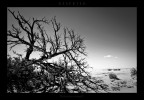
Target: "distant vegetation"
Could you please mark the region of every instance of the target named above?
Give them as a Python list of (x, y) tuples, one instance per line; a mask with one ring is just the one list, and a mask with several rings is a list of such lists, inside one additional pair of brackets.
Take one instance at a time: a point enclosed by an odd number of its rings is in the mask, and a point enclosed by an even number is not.
[(130, 72), (131, 74), (131, 76), (134, 80), (137, 76), (137, 69), (135, 68), (131, 68)]
[(109, 71), (113, 71), (111, 70), (116, 71), (120, 71), (122, 69), (106, 69)]

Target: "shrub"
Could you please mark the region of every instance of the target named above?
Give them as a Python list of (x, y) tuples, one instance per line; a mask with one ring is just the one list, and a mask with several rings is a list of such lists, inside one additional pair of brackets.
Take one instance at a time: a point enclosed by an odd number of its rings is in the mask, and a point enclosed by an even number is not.
[(28, 66), (31, 68), (26, 67), (23, 63), (22, 65), (22, 61), (20, 59), (16, 58), (13, 60), (10, 56), (7, 60), (7, 91), (12, 92), (16, 92), (14, 91), (19, 92), (27, 91), (32, 89), (32, 87), (30, 87), (27, 85), (27, 81), (31, 80), (34, 75), (33, 70), (35, 69), (32, 69), (32, 66)]
[(120, 87), (116, 86), (117, 87), (113, 86), (110, 88), (114, 91), (120, 91)]
[(131, 68), (130, 72), (132, 79), (137, 79), (137, 69), (135, 68)]
[(111, 79), (115, 79), (119, 80), (119, 79), (115, 73), (109, 73), (109, 78)]
[(117, 83), (119, 87), (126, 87), (127, 85), (127, 81), (126, 80), (122, 80)]
[(131, 74), (131, 76), (136, 76), (137, 74), (137, 69), (135, 68), (131, 68), (130, 72)]

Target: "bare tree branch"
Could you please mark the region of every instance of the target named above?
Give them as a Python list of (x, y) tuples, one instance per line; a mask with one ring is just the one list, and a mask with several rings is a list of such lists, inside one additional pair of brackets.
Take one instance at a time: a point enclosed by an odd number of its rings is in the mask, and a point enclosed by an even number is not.
[[(26, 54), (24, 62), (26, 63), (25, 65), (26, 67), (35, 64), (41, 67), (42, 73), (43, 76), (45, 71), (52, 75), (54, 79), (48, 79), (47, 83), (50, 85), (48, 86), (45, 85), (43, 89), (40, 89), (45, 92), (47, 92), (53, 91), (60, 89), (60, 92), (69, 92), (69, 89), (65, 86), (69, 83), (74, 84), (72, 85), (77, 86), (77, 91), (80, 92), (85, 92), (80, 89), (84, 87), (77, 85), (78, 82), (83, 83), (86, 87), (94, 90), (95, 88), (91, 87), (90, 83), (96, 84), (94, 82), (90, 80), (90, 76), (88, 72), (85, 70), (88, 66), (86, 62), (85, 63), (85, 59), (81, 58), (81, 54), (82, 55), (86, 56), (85, 50), (86, 48), (84, 44), (84, 40), (80, 35), (76, 34), (74, 30), (66, 28), (63, 28), (63, 34), (59, 33), (62, 28), (61, 29), (61, 25), (58, 21), (57, 23), (56, 17), (52, 18), (52, 20), (48, 21), (45, 17), (41, 19), (37, 19), (33, 18), (32, 21), (26, 19), (18, 12), (17, 16), (15, 13), (8, 9), (8, 10), (13, 16), (18, 23), (19, 27), (15, 27), (15, 25), (12, 25), (12, 30), (8, 30), (7, 35), (9, 37), (7, 41), (7, 44), (11, 46), (10, 49), (11, 49), (15, 46), (21, 44), (27, 45), (28, 47), (26, 51)], [(38, 51), (42, 53), (42, 55), (40, 58), (32, 60), (28, 59), (33, 51)], [(52, 25), (53, 32), (52, 36), (46, 32), (45, 25)], [(61, 59), (57, 61), (59, 62), (49, 62), (49, 59), (55, 58), (53, 57), (58, 57)], [(25, 34), (23, 37), (19, 37), (22, 32)], [(25, 37), (29, 38), (28, 39), (28, 41), (24, 38)], [(57, 88), (53, 87), (57, 86)], [(51, 23), (51, 24), (48, 23), (52, 22)], [(17, 54), (16, 51), (15, 54)], [(88, 91), (88, 89), (85, 90)]]
[[(28, 60), (30, 55), (33, 51), (33, 47), (37, 47), (35, 46), (34, 45), (35, 41), (36, 43), (37, 36), (35, 32), (34, 31), (34, 25), (40, 23), (38, 22), (43, 22), (48, 24), (49, 22), (44, 18), (41, 19), (43, 20), (37, 20), (36, 18), (36, 21), (33, 17), (33, 21), (31, 25), (30, 22), (30, 21), (25, 19), (18, 11), (18, 15), (16, 17), (15, 12), (12, 12), (12, 11), (8, 9), (8, 10), (13, 16), (17, 21), (21, 29), (26, 33), (29, 40), (29, 42), (25, 41), (24, 38), (20, 38), (19, 35), (21, 33), (20, 29), (19, 29), (13, 26), (15, 25), (12, 25), (12, 27), (14, 32), (8, 31), (8, 36), (12, 37), (16, 39), (19, 39), (17, 40), (24, 44), (28, 45), (30, 47), (26, 50), (28, 50), (27, 55), (26, 59), (27, 58)], [(15, 42), (15, 45), (11, 47), (13, 47), (18, 44)], [(10, 42), (9, 40), (8, 42)]]

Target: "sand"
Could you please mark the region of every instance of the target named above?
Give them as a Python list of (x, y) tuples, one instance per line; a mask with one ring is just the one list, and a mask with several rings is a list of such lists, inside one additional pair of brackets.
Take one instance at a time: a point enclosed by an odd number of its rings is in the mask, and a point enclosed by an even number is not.
[[(119, 71), (106, 71), (108, 70), (95, 71), (95, 73), (93, 72), (92, 76), (97, 78), (98, 79), (102, 79), (106, 85), (107, 84), (109, 86), (109, 90), (107, 90), (111, 93), (137, 93), (137, 79), (132, 79), (131, 75), (130, 74), (130, 69), (128, 68), (124, 68), (126, 69), (122, 69)], [(111, 72), (116, 74), (117, 76), (120, 80), (114, 80), (109, 78), (109, 73), (111, 73)]]

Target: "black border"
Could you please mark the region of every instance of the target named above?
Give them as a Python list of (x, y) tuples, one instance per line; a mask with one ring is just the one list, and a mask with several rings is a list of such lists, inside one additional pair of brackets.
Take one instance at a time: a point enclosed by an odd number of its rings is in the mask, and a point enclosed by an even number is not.
[(30, 0), (11, 0), (7, 1), (1, 1), (1, 5), (5, 6), (6, 7), (135, 7), (142, 6), (142, 2), (139, 0), (94, 0), (96, 1), (92, 0), (74, 0), (76, 1), (72, 0), (59, 0), (55, 1), (53, 0), (49, 1), (47, 0), (43, 0), (37, 1), (39, 0), (32, 0), (34, 1)]
[[(53, 99), (62, 98), (73, 98), (71, 99), (80, 98), (90, 99), (95, 98), (101, 98), (105, 97), (107, 99), (112, 99), (113, 96), (117, 98), (114, 99), (120, 98), (118, 99), (125, 99), (123, 98), (127, 95), (132, 98), (141, 94), (144, 93), (144, 86), (142, 80), (142, 76), (144, 75), (140, 75), (144, 72), (142, 64), (142, 59), (143, 51), (144, 51), (142, 47), (144, 47), (143, 44), (142, 34), (144, 33), (143, 27), (143, 21), (144, 17), (143, 12), (144, 5), (142, 4), (143, 2), (139, 0), (123, 0), (125, 1), (119, 0), (121, 1), (113, 0), (106, 0), (108, 1), (100, 0), (98, 2), (98, 0), (94, 2), (94, 0), (92, 1), (78, 0), (80, 1), (67, 1), (63, 0), (55, 1), (50, 1), (49, 3), (49, 0), (45, 1), (42, 0), (38, 1), (28, 1), (24, 0), (14, 1), (10, 0), (12, 1), (0, 1), (1, 6), (2, 10), (1, 15), (1, 27), (2, 31), (0, 35), (1, 39), (0, 38), (2, 44), (1, 45), (1, 65), (0, 63), (1, 71), (1, 81), (2, 85), (0, 85), (4, 88), (0, 89), (0, 95), (2, 95), (8, 97), (21, 97), (18, 99), (23, 98), (29, 96), (31, 96), (35, 98), (39, 97), (42, 98), (49, 98), (49, 97)], [(5, 56), (6, 58), (6, 54), (4, 54), (5, 49), (7, 49), (6, 42), (4, 42), (7, 37), (5, 31), (6, 33), (7, 27), (7, 7), (136, 7), (137, 9), (137, 50), (137, 56), (138, 82), (138, 89), (137, 93), (132, 94), (130, 93), (124, 94), (126, 93), (122, 93), (114, 95), (116, 93), (110, 94), (97, 94), (93, 93), (81, 94), (18, 94), (10, 94), (6, 93), (6, 68), (5, 64), (8, 62), (5, 62), (4, 57)], [(6, 48), (3, 47), (5, 46)], [(138, 48), (139, 46), (139, 50)]]

